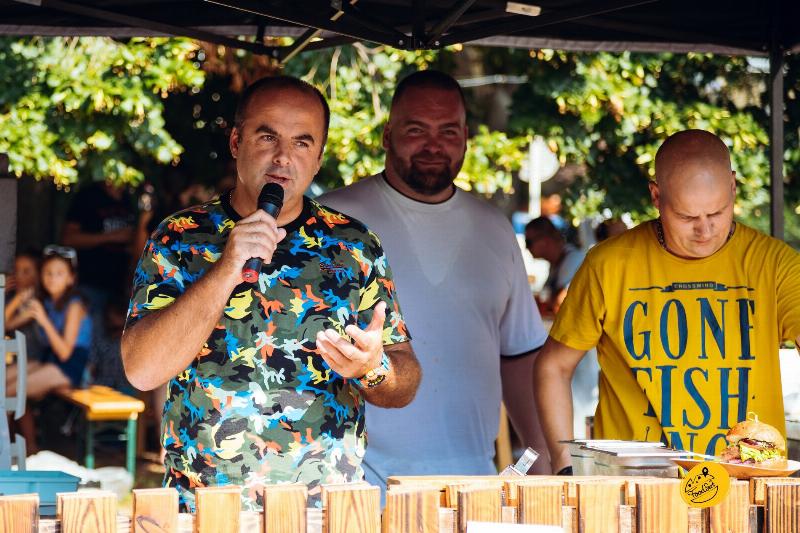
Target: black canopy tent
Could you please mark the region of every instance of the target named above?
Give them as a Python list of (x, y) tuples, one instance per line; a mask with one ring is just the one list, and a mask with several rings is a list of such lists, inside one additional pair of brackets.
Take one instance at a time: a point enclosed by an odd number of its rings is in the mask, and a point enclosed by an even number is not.
[[(800, 1), (789, 0), (524, 0), (533, 4), (495, 0), (304, 0), (300, 3), (287, 0), (101, 0), (96, 2), (53, 0), (0, 0), (0, 35), (104, 35), (116, 37), (159, 35), (185, 36), (249, 50), (287, 61), (300, 51), (361, 41), (384, 44), (403, 49), (436, 48), (458, 43), (529, 48), (547, 48), (590, 51), (638, 51), (709, 52), (732, 55), (768, 56), (770, 61), (771, 161), (771, 218), (773, 235), (783, 239), (783, 160), (784, 148), (783, 115), (772, 110), (783, 110), (783, 71), (785, 54), (800, 52)], [(270, 47), (262, 45), (264, 35), (295, 36), (292, 46)], [(244, 41), (241, 36), (256, 36)]]

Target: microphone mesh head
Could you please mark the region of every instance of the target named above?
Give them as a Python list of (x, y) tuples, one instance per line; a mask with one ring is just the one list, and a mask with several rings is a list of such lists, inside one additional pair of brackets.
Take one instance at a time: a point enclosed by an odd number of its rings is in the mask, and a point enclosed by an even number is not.
[(259, 195), (258, 200), (259, 205), (266, 203), (272, 204), (281, 207), (284, 199), (284, 190), (278, 183), (270, 182), (263, 187)]

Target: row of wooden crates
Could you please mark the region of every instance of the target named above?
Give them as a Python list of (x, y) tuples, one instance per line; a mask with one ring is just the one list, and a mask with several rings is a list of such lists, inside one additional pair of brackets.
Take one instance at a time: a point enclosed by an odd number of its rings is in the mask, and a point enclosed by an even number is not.
[(679, 495), (679, 480), (635, 477), (566, 477), (544, 476), (510, 477), (486, 476), (391, 477), (382, 514), (379, 488), (363, 483), (322, 486), (322, 509), (308, 508), (305, 485), (280, 485), (264, 487), (264, 512), (242, 511), (239, 486), (196, 488), (197, 514), (179, 513), (175, 489), (134, 489), (132, 515), (117, 514), (115, 494), (97, 490), (58, 494), (56, 518), (38, 517), (38, 495), (0, 496), (0, 531), (11, 533), (93, 533), (150, 532), (189, 533), (465, 533), (470, 522), (533, 524), (556, 526), (568, 533), (800, 533), (800, 478), (755, 478), (748, 481), (732, 480), (729, 495), (722, 503), (707, 509), (689, 508)]

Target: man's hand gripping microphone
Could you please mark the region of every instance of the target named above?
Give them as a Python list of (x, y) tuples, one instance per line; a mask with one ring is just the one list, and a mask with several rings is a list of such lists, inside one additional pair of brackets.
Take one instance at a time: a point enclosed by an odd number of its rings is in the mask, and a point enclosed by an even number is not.
[[(283, 204), (284, 194), (283, 188), (278, 183), (267, 183), (262, 189), (258, 198), (258, 207), (277, 220)], [(247, 260), (242, 270), (242, 279), (248, 283), (256, 283), (263, 263), (262, 258), (255, 257)]]

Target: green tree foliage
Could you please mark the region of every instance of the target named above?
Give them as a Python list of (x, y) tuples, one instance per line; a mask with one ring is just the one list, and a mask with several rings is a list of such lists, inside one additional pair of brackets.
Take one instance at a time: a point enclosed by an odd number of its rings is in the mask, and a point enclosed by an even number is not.
[(530, 82), (515, 92), (511, 128), (515, 132), (536, 132), (554, 140), (559, 146), (562, 160), (582, 164), (587, 168), (584, 176), (573, 188), (572, 214), (582, 217), (604, 207), (616, 214), (631, 212), (636, 219), (654, 215), (648, 196), (646, 184), (654, 175), (653, 163), (656, 150), (667, 136), (686, 128), (699, 128), (716, 132), (732, 149), (732, 157), (739, 183), (736, 214), (747, 219), (768, 201), (769, 166), (767, 154), (768, 138), (758, 100), (764, 76), (754, 71), (745, 58), (725, 58), (699, 54), (577, 54), (543, 51), (523, 60)]
[[(768, 229), (768, 112), (765, 74), (752, 60), (697, 54), (579, 53), (494, 49), (485, 49), (465, 55), (458, 47), (442, 51), (405, 52), (385, 47), (357, 45), (303, 53), (289, 62), (284, 71), (316, 84), (330, 100), (332, 120), (325, 163), (318, 180), (332, 188), (373, 174), (383, 167), (382, 133), (394, 88), (401, 77), (417, 68), (435, 67), (463, 78), (466, 71), (527, 76), (528, 81), (514, 90), (508, 127), (503, 132), (488, 129), (485, 103), (471, 89), (466, 92), (471, 113), (469, 149), (457, 184), (484, 195), (513, 191), (513, 173), (518, 170), (532, 135), (542, 135), (558, 148), (560, 162), (580, 165), (585, 170), (567, 193), (567, 204), (576, 219), (608, 209), (615, 214), (630, 212), (637, 221), (654, 215), (645, 185), (652, 177), (655, 150), (669, 134), (691, 126), (717, 132), (731, 147), (739, 184), (737, 217), (764, 230)], [(173, 135), (190, 148), (194, 166), (181, 165), (193, 181), (216, 182), (227, 157), (225, 140), (238, 86), (276, 67), (240, 52), (213, 68), (195, 43), (180, 39), (135, 39), (122, 43), (103, 38), (1, 39), (0, 49), (0, 152), (10, 153), (12, 171), (69, 185), (80, 179), (110, 179), (134, 185), (146, 176), (166, 175), (154, 167), (176, 165), (183, 149)], [(786, 225), (789, 238), (800, 241), (800, 105), (800, 59), (789, 57), (786, 78)], [(206, 75), (201, 69), (203, 61), (210, 77), (208, 92), (202, 89)], [(198, 142), (205, 133), (213, 142)]]
[(27, 175), (40, 179), (51, 179), (59, 186), (69, 186), (80, 179), (107, 180), (135, 185), (143, 179), (142, 165), (151, 159), (163, 164), (176, 164), (183, 149), (164, 127), (162, 100), (172, 91), (203, 86), (204, 75), (194, 58), (197, 48), (193, 42), (185, 39), (132, 39), (124, 43), (105, 38), (38, 38), (26, 39), (0, 38), (0, 152), (9, 153), (11, 169), (18, 176)]

